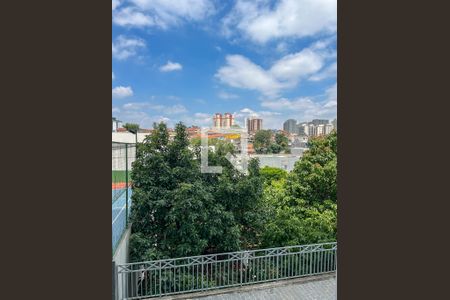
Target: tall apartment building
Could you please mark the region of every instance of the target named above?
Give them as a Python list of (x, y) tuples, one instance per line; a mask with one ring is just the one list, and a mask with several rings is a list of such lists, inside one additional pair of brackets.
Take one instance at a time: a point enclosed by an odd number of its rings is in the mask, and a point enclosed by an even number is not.
[(299, 135), (308, 135), (308, 124), (307, 122), (303, 122), (296, 125), (296, 133)]
[(333, 125), (331, 124), (328, 124), (324, 125), (324, 134), (326, 135), (331, 133), (333, 129)]
[(230, 127), (234, 125), (234, 118), (232, 114), (230, 113), (225, 113), (222, 117), (222, 114), (220, 113), (216, 113), (213, 117), (213, 127), (217, 129), (221, 129), (232, 128)]
[(248, 133), (254, 133), (262, 129), (262, 124), (263, 120), (259, 118), (250, 118), (248, 119), (247, 120), (247, 129)]
[(315, 130), (315, 134), (313, 135), (317, 136), (321, 136), (325, 134), (325, 125), (323, 124), (318, 124), (320, 125), (314, 126)]
[(310, 122), (310, 123), (316, 126), (320, 125), (324, 125), (329, 124), (329, 120), (323, 119), (315, 119)]
[(296, 133), (296, 129), (297, 121), (293, 119), (289, 119), (283, 123), (283, 130), (290, 133)]
[(337, 118), (335, 118), (332, 122), (333, 127), (337, 132)]

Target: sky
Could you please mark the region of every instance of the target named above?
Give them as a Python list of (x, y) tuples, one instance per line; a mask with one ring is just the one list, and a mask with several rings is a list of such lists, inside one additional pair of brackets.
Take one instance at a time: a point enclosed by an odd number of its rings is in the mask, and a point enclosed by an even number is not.
[(180, 120), (187, 125), (212, 126), (212, 114), (230, 112), (235, 116), (237, 124), (243, 126), (246, 117), (262, 117), (264, 129), (281, 129), (285, 120), (295, 119), (301, 122), (318, 118), (334, 120), (337, 113), (336, 55), (337, 0), (238, 0), (232, 1), (200, 0), (112, 0), (112, 116), (124, 122), (138, 123), (143, 128), (152, 128), (154, 122), (165, 121), (171, 128)]

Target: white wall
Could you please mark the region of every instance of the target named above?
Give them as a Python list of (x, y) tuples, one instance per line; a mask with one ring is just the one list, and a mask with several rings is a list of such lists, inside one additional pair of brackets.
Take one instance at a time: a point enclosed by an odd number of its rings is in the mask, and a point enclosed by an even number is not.
[[(123, 235), (121, 240), (118, 246), (117, 247), (112, 259), (115, 263), (116, 265), (121, 264), (125, 264), (129, 262), (129, 240), (131, 232), (131, 227), (130, 225)], [(123, 288), (121, 280), (117, 280), (119, 281), (117, 283), (116, 281), (117, 287), (116, 291), (117, 295), (122, 295), (122, 292)]]
[[(112, 132), (112, 142), (132, 143), (135, 143), (136, 139), (135, 134), (133, 134), (129, 132)], [(138, 142), (143, 142), (144, 138), (151, 133), (138, 133)]]

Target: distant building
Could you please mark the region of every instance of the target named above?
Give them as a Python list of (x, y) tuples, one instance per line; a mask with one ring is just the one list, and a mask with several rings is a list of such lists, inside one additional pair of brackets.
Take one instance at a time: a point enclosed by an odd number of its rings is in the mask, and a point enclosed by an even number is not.
[(314, 125), (312, 124), (307, 124), (305, 125), (305, 129), (306, 131), (308, 136), (316, 136), (316, 130)]
[(331, 133), (333, 129), (333, 125), (331, 124), (328, 124), (324, 125), (324, 134), (326, 135)]
[(318, 125), (313, 127), (316, 127), (314, 128), (315, 130), (314, 129), (315, 133), (314, 136), (321, 136), (325, 134), (325, 125), (321, 124)]
[(262, 124), (263, 120), (258, 118), (251, 118), (247, 119), (247, 129), (248, 133), (254, 133), (260, 130), (262, 130)]
[(289, 119), (283, 123), (283, 130), (288, 132), (291, 133), (296, 133), (296, 129), (297, 121), (293, 119)]
[(120, 128), (122, 123), (123, 122), (119, 120), (114, 117), (112, 117), (112, 132), (116, 132), (118, 128)]
[(232, 114), (230, 113), (225, 113), (222, 117), (222, 114), (220, 113), (216, 113), (213, 117), (213, 127), (217, 129), (224, 129), (231, 128), (234, 124), (234, 118)]
[(216, 113), (213, 117), (213, 127), (216, 128), (221, 128), (222, 122), (222, 114), (220, 113)]
[(320, 125), (324, 125), (329, 124), (329, 120), (323, 119), (315, 119), (310, 122), (310, 124), (312, 124), (316, 126)]
[(335, 118), (332, 122), (333, 127), (337, 132), (337, 118)]
[(308, 131), (307, 126), (308, 126), (307, 122), (303, 122), (296, 125), (296, 133), (299, 135), (308, 135)]

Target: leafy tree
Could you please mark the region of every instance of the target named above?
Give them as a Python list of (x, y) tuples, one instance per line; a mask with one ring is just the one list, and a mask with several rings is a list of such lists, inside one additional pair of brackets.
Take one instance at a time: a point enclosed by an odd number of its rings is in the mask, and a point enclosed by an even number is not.
[(267, 153), (269, 148), (272, 143), (272, 132), (269, 130), (260, 130), (255, 133), (254, 140), (254, 148), (257, 154), (258, 153)]
[(222, 165), (224, 170), (223, 174), (201, 174), (200, 169), (200, 161), (190, 146), (185, 126), (180, 123), (176, 125), (174, 141), (169, 141), (166, 124), (155, 124), (152, 134), (145, 139), (140, 148), (140, 155), (134, 163), (132, 172), (133, 188), (133, 202), (131, 211), (132, 233), (130, 240), (130, 256), (133, 261), (170, 257), (186, 256), (235, 250), (257, 244), (263, 225), (260, 212), (262, 203), (262, 183), (259, 177), (259, 166), (251, 161), (251, 175), (242, 175), (225, 158), (226, 153), (235, 151), (233, 145), (223, 141), (216, 141), (216, 151), (209, 153), (210, 165)]
[(265, 185), (264, 196), (264, 202), (268, 209), (267, 213), (269, 221), (266, 225), (262, 238), (262, 245), (269, 247), (335, 241), (337, 229), (337, 195), (336, 191), (337, 169), (337, 135), (333, 133), (327, 136), (311, 139), (310, 148), (296, 164), (294, 169), (285, 179), (275, 180), (269, 185)]
[(267, 153), (270, 153), (277, 154), (281, 152), (283, 148), (279, 144), (275, 143), (271, 143), (268, 148), (267, 151)]
[(289, 147), (288, 146), (289, 141), (288, 136), (287, 138), (284, 134), (278, 133), (275, 136), (275, 140), (276, 144), (280, 146), (283, 152), (284, 151), (290, 151)]
[(287, 187), (292, 197), (303, 199), (310, 203), (317, 202), (322, 202), (325, 200), (337, 201), (337, 133), (333, 131), (330, 135), (314, 138), (310, 140), (310, 146), (309, 150), (305, 152), (301, 160), (297, 161), (289, 179)]
[(260, 169), (260, 174), (264, 182), (270, 184), (272, 181), (277, 180), (285, 179), (286, 178), (288, 173), (284, 170), (283, 169), (272, 167), (266, 166)]
[(134, 133), (138, 132), (138, 131), (140, 128), (139, 124), (133, 123), (127, 123), (123, 125), (123, 128), (127, 129), (129, 131)]

